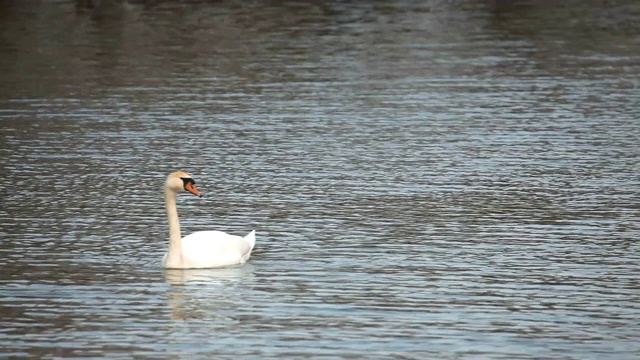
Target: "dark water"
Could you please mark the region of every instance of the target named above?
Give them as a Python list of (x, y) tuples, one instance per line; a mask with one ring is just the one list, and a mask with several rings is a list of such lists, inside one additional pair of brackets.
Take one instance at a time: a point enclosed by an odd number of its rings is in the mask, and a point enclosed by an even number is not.
[[(637, 359), (640, 355), (640, 60), (640, 4), (633, 1), (462, 1), (310, 2), (95, 1), (92, 9), (69, 1), (0, 2), (0, 197), (0, 357), (214, 358), (519, 359)], [(257, 246), (249, 263), (241, 267), (194, 271), (166, 271), (159, 266), (168, 238), (161, 190), (166, 173), (180, 168), (192, 173), (207, 198), (179, 197), (183, 233), (214, 228), (241, 235), (257, 229)]]

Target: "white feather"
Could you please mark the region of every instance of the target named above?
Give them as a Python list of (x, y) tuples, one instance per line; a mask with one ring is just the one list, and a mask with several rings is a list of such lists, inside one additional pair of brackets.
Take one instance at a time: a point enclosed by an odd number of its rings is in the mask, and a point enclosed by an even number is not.
[[(183, 268), (212, 268), (239, 264), (243, 264), (250, 258), (251, 252), (255, 244), (255, 230), (244, 237), (229, 234), (219, 231), (204, 231), (196, 232), (182, 238), (182, 254)], [(163, 264), (166, 268), (166, 263), (167, 253), (164, 254)]]

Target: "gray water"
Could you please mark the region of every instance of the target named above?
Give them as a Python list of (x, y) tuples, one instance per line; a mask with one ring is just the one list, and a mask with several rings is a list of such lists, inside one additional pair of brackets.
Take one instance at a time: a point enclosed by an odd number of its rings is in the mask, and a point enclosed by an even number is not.
[[(640, 3), (632, 1), (563, 1), (464, 1), (310, 2), (94, 1), (93, 8), (67, 0), (0, 3), (0, 197), (0, 357), (63, 358), (170, 358), (537, 359), (638, 359), (640, 351)], [(162, 191), (164, 176), (178, 168), (192, 173), (206, 197), (179, 196), (178, 203), (183, 233), (215, 229), (241, 235), (257, 230), (257, 245), (247, 265), (220, 269), (168, 271), (159, 266), (168, 238)]]

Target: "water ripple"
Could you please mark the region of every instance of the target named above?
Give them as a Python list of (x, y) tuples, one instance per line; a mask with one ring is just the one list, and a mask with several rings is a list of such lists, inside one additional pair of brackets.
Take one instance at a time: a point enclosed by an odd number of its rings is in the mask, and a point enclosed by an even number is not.
[[(398, 2), (383, 4), (244, 4), (105, 2), (91, 10), (61, 2), (5, 6), (0, 62), (6, 73), (0, 81), (0, 167), (5, 175), (0, 212), (0, 357), (79, 358), (357, 358), (634, 359), (638, 354), (640, 231), (638, 117), (637, 5), (577, 3), (551, 9), (531, 1), (503, 4), (435, 2), (427, 6)], [(168, 242), (161, 183), (168, 172), (180, 169), (192, 172), (206, 198), (179, 196), (182, 233), (215, 228), (240, 235), (256, 228), (258, 243), (250, 262), (244, 266), (193, 271), (165, 271), (159, 264)]]

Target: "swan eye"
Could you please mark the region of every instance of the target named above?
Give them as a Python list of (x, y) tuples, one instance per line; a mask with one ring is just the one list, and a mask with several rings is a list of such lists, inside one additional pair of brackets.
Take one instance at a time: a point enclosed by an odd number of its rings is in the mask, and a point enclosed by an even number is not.
[(186, 189), (187, 184), (191, 184), (194, 185), (197, 183), (192, 178), (182, 177), (181, 179), (183, 180), (183, 184), (185, 187)]

